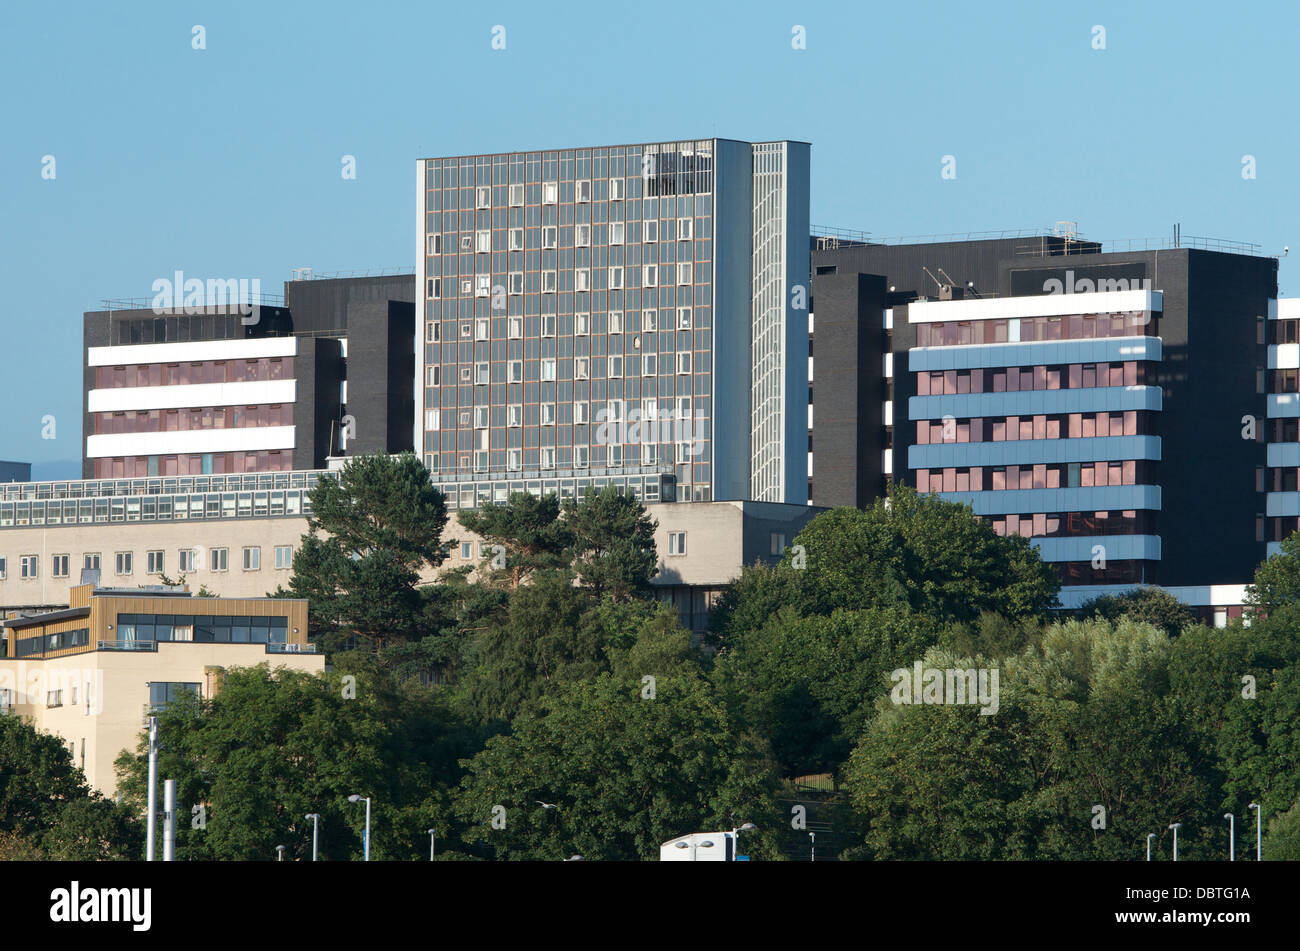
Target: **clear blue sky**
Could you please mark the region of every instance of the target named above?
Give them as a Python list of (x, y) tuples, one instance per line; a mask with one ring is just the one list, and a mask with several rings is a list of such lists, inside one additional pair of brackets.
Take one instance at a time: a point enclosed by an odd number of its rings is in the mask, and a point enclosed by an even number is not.
[[(792, 138), (812, 142), (812, 221), (886, 236), (1051, 226), (1056, 219), (1074, 219), (1088, 238), (1166, 237), (1178, 221), (1184, 233), (1256, 242), (1269, 254), (1300, 240), (1287, 226), (1300, 197), (1300, 128), (1295, 119), (1295, 51), (1300, 4), (1180, 3), (716, 3), (294, 3), (232, 2), (5, 4), (0, 9), (0, 96), (4, 104), (0, 172), (0, 264), (5, 288), (0, 458), (42, 462), (80, 458), (81, 314), (106, 298), (149, 297), (153, 280), (181, 269), (191, 276), (256, 278), (273, 294), (295, 265), (323, 271), (414, 265), (414, 159), (429, 155), (566, 147), (713, 135), (744, 139)], [(1291, 260), (1282, 261), (1281, 292), (1297, 296)], [(342, 156), (356, 156), (356, 180), (340, 176)], [(956, 180), (940, 177), (944, 155), (956, 156)], [(1257, 178), (1242, 179), (1242, 156), (1255, 156)], [(506, 50), (490, 48), (496, 24), (506, 27)], [(795, 24), (806, 27), (806, 50), (790, 46)], [(1106, 27), (1106, 50), (1092, 49), (1093, 26)], [(40, 438), (46, 414), (56, 417), (56, 439)], [(206, 30), (206, 50), (191, 48), (195, 24)], [(56, 179), (40, 176), (45, 155), (54, 155)]]

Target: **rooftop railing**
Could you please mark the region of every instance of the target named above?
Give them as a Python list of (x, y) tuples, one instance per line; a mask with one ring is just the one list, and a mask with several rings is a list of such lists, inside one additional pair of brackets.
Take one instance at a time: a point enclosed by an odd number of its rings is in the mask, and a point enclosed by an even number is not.
[(321, 477), (335, 477), (330, 470), (293, 470), (277, 472), (175, 476), (109, 479), (62, 480), (58, 481), (0, 483), (0, 501), (24, 501), (29, 500), (95, 498), (222, 492), (232, 492), (313, 487)]
[(101, 309), (107, 311), (134, 311), (145, 310), (153, 312), (159, 316), (209, 314), (221, 316), (240, 313), (240, 307), (262, 306), (267, 307), (285, 307), (283, 295), (267, 294), (250, 294), (238, 300), (222, 301), (189, 305), (182, 304), (168, 307), (155, 307), (155, 297), (101, 299)]
[(383, 268), (357, 269), (344, 271), (324, 272), (318, 272), (308, 268), (296, 268), (292, 273), (290, 282), (389, 276), (414, 276), (416, 269), (412, 266), (408, 265), (399, 267)]
[(874, 237), (871, 233), (825, 226), (811, 225), (810, 230), (812, 237), (826, 240), (821, 246), (830, 249), (840, 246), (867, 245), (893, 245), (1019, 239), (1036, 239), (1016, 245), (1016, 256), (1058, 256), (1062, 247), (1075, 248), (1085, 245), (1100, 246), (1102, 253), (1116, 253), (1187, 248), (1264, 257), (1261, 244), (1214, 237), (1182, 235), (1162, 238), (1131, 238), (1092, 240), (1078, 234), (1056, 234), (1051, 228), (1029, 229), (1011, 229), (990, 231)]

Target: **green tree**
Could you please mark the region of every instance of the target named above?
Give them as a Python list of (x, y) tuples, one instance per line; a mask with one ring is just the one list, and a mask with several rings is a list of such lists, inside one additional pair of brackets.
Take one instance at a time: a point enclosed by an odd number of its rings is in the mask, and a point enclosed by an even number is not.
[[(178, 780), (179, 813), (192, 819), (177, 825), (177, 859), (274, 860), (276, 844), (287, 846), (286, 860), (310, 859), (312, 823), (303, 816), (319, 812), (321, 858), (336, 860), (359, 857), (365, 809), (347, 801), (352, 793), (372, 797), (372, 858), (412, 858), (427, 854), (427, 827), (447, 822), (445, 786), (459, 778), (456, 760), (478, 749), (483, 737), (461, 726), (438, 694), (410, 682), (400, 683), (373, 659), (344, 654), (332, 672), (319, 677), (284, 669), (273, 672), (265, 666), (227, 671), (220, 693), (208, 701), (186, 696), (168, 706), (159, 717), (159, 774)], [(140, 810), (146, 801), (147, 737), (143, 736), (135, 753), (124, 752), (116, 763), (125, 802)]]
[(714, 627), (715, 637), (725, 637), (769, 614), (776, 603), (794, 604), (800, 614), (828, 616), (837, 609), (854, 610), (878, 607), (901, 607), (941, 623), (976, 621), (982, 612), (992, 612), (1013, 620), (1044, 617), (1055, 604), (1060, 582), (1055, 571), (1021, 535), (997, 536), (987, 522), (973, 514), (970, 507), (919, 494), (908, 486), (893, 485), (889, 496), (865, 510), (841, 507), (819, 515), (804, 527), (776, 570), (746, 568), (733, 596), (722, 599)]
[(141, 822), (129, 808), (110, 801), (95, 793), (65, 802), (60, 808), (54, 826), (41, 837), (44, 854), (49, 859), (61, 861), (138, 861), (144, 854), (145, 833)]
[(66, 804), (86, 797), (89, 791), (82, 773), (75, 765), (65, 743), (59, 737), (38, 730), (23, 718), (16, 716), (0, 716), (0, 831), (12, 832), (30, 840), (36, 840), (55, 824), (60, 811)]
[[(984, 717), (974, 705), (896, 705), (890, 702), (888, 684), (876, 690), (877, 712), (845, 767), (844, 783), (854, 808), (868, 824), (864, 849), (847, 851), (847, 857), (887, 860), (985, 860), (1007, 858), (1007, 843), (1015, 828), (1008, 808), (1034, 786), (1034, 772), (1024, 753), (1020, 735), (1026, 728), (1021, 713), (1010, 697), (1009, 685), (1000, 681), (998, 713)], [(925, 667), (966, 668), (975, 662), (932, 650), (923, 657)]]
[(1300, 802), (1296, 802), (1285, 812), (1270, 818), (1262, 846), (1263, 855), (1267, 861), (1300, 861)]
[[(487, 503), (477, 510), (461, 510), (458, 516), (461, 527), (477, 535), (490, 545), (501, 545), (505, 550), (504, 568), (492, 570), (492, 574), (504, 577), (510, 589), (517, 588), (537, 570), (563, 568), (569, 565), (567, 550), (574, 540), (565, 520), (561, 519), (561, 507), (557, 494), (551, 493), (540, 496), (522, 492), (511, 493), (505, 504)], [(493, 558), (489, 558), (487, 565), (491, 566)]]
[[(984, 716), (972, 705), (903, 705), (880, 699), (880, 708), (846, 768), (846, 787), (869, 824), (863, 854), (884, 859), (1132, 859), (1142, 853), (1147, 831), (1164, 831), (1171, 820), (1185, 823), (1179, 849), (1190, 858), (1217, 857), (1219, 783), (1205, 768), (1203, 745), (1170, 700), (1170, 640), (1154, 627), (1124, 619), (1114, 625), (1102, 620), (1053, 624), (1044, 631), (1042, 642), (1000, 663), (997, 712)], [(925, 659), (926, 668), (977, 668), (989, 662), (934, 651)]]
[(1300, 603), (1300, 532), (1294, 532), (1280, 543), (1280, 551), (1269, 557), (1257, 568), (1253, 583), (1246, 588), (1246, 601), (1256, 614), (1266, 614), (1280, 607)]
[(657, 679), (650, 698), (642, 680), (603, 675), (592, 681), (574, 683), (513, 720), (511, 733), (493, 738), (481, 752), (468, 761), (454, 807), (470, 841), (496, 857), (510, 859), (562, 859), (578, 853), (588, 859), (654, 859), (661, 843), (686, 832), (729, 829), (751, 821), (760, 827), (748, 847), (758, 856), (771, 855), (770, 837), (780, 819), (770, 798), (771, 784), (765, 763), (699, 676), (670, 675)]
[(723, 696), (742, 719), (768, 739), (784, 777), (836, 770), (859, 739), (874, 710), (873, 698), (879, 694), (892, 669), (912, 666), (938, 638), (938, 625), (901, 607), (835, 611), (831, 616), (802, 617), (791, 607), (783, 607), (755, 629), (744, 632), (728, 642), (716, 659), (713, 676)]
[(1114, 622), (1123, 616), (1136, 621), (1150, 624), (1164, 631), (1171, 637), (1177, 637), (1188, 626), (1200, 622), (1195, 610), (1161, 588), (1147, 586), (1114, 595), (1103, 595), (1085, 602), (1078, 610), (1078, 616), (1082, 619), (1100, 617)]
[(690, 646), (690, 634), (680, 628), (674, 611), (654, 601), (598, 599), (594, 593), (575, 585), (572, 571), (547, 569), (535, 572), (531, 582), (511, 592), (502, 614), (489, 619), (465, 641), (460, 678), (454, 689), (466, 714), (479, 723), (503, 725), (527, 706), (573, 682), (592, 679), (614, 669), (643, 674), (662, 669), (699, 671), (699, 656)]
[(600, 490), (587, 492), (580, 501), (566, 500), (564, 507), (564, 522), (574, 538), (570, 551), (571, 563), (582, 585), (598, 596), (624, 600), (648, 595), (651, 590), (651, 580), (657, 572), (657, 556), (653, 535), (658, 523), (649, 517), (643, 505), (632, 495), (611, 485)]
[(506, 721), (516, 715), (523, 705), (554, 689), (557, 683), (593, 677), (603, 669), (601, 648), (606, 632), (590, 619), (591, 596), (573, 584), (573, 576), (568, 570), (545, 570), (534, 572), (531, 583), (512, 591), (503, 618), (487, 623), (466, 647), (461, 692), (472, 712), (481, 722)]
[(308, 598), (314, 636), (327, 650), (334, 651), (356, 634), (381, 650), (388, 644), (418, 640), (432, 631), (425, 610), (429, 602), (416, 590), (421, 571), (438, 567), (446, 557), (447, 546), (440, 538), (448, 520), (444, 497), (430, 482), (428, 472), (414, 454), (406, 453), (394, 459), (382, 453), (351, 458), (335, 478), (322, 478), (310, 492), (312, 512), (308, 519), (309, 532), (293, 559), (293, 574), (288, 589), (278, 589), (274, 595)]
[(143, 836), (134, 815), (90, 790), (80, 769), (74, 765), (70, 752), (59, 737), (39, 731), (20, 716), (0, 716), (0, 840), (0, 854), (13, 858), (89, 861), (112, 859), (137, 859), (142, 857)]

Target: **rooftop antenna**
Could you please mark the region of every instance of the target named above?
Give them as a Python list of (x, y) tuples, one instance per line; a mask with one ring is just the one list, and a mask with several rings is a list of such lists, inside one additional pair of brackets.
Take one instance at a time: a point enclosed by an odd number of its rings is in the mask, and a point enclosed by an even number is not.
[(1067, 254), (1069, 253), (1072, 242), (1077, 241), (1078, 237), (1078, 222), (1070, 220), (1059, 220), (1055, 222), (1053, 232), (1054, 236), (1065, 238), (1064, 247)]
[(922, 267), (923, 271), (927, 274), (940, 290), (944, 287), (944, 284), (932, 273), (928, 267), (923, 265)]

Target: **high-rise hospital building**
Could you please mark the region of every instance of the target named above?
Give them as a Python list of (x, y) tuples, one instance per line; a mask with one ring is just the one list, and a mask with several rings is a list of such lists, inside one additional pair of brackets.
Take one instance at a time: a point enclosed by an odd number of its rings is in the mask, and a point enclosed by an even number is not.
[(587, 484), (624, 486), (646, 501), (747, 500), (803, 504), (807, 498), (809, 145), (801, 142), (708, 139), (588, 148), (430, 158), (417, 162), (420, 343), (417, 347), (415, 444), (453, 507), (468, 507), (521, 490), (573, 494)]

